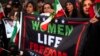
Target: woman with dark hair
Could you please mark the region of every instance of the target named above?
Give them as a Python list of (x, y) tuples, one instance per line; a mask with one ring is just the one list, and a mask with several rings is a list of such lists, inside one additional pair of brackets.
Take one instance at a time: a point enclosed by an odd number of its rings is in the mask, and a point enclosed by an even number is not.
[[(87, 36), (85, 41), (86, 41), (83, 47), (84, 47), (83, 50), (83, 54), (82, 52), (81, 56), (100, 56), (100, 52), (99, 54), (100, 50), (99, 48), (100, 46), (99, 45), (100, 41), (99, 36), (100, 38), (100, 33), (99, 35), (100, 29), (100, 25), (99, 18), (95, 17), (97, 16), (95, 14), (93, 18), (91, 18), (90, 17), (89, 10), (90, 9), (92, 5), (94, 5), (93, 1), (94, 2), (93, 0), (83, 0), (82, 3), (82, 11), (81, 9), (82, 13), (82, 17), (84, 18), (90, 18), (90, 19), (89, 20), (90, 24), (91, 23), (88, 29), (88, 31)], [(92, 13), (94, 12), (92, 11), (91, 11)]]
[(38, 0), (37, 3), (37, 10), (39, 14), (42, 12), (42, 8), (45, 3), (44, 0)]
[(76, 7), (75, 0), (67, 0), (67, 2), (65, 4), (65, 12), (67, 16), (67, 17), (74, 18), (78, 17), (78, 12)]
[(5, 17), (8, 17), (8, 14), (11, 12), (12, 6), (11, 4), (7, 4), (5, 8), (4, 9)]
[(48, 3), (45, 3), (42, 8), (42, 13), (53, 13), (54, 12), (52, 4)]
[(42, 8), (42, 14), (41, 12), (40, 17), (45, 17), (41, 19), (41, 20), (45, 18), (46, 20), (50, 15), (50, 14), (54, 12), (53, 7), (50, 3), (45, 3)]
[(34, 14), (34, 13), (36, 10), (36, 4), (34, 2), (30, 1), (26, 4), (26, 9), (25, 10), (26, 14)]
[(93, 11), (91, 11), (89, 12), (91, 6), (93, 6), (93, 4), (94, 0), (82, 0), (80, 11), (82, 18), (89, 18), (91, 19), (90, 20), (90, 23), (94, 23), (99, 21), (98, 20), (96, 17), (91, 18), (90, 17), (90, 14), (89, 13)]
[[(27, 27), (29, 27), (28, 30), (31, 32), (29, 34), (33, 33), (31, 29), (30, 29), (30, 25), (29, 25), (25, 22), (30, 21), (29, 19), (33, 20), (37, 18), (36, 17), (37, 15), (35, 13), (36, 9), (36, 5), (33, 1), (29, 1), (26, 5), (24, 14), (23, 19), (23, 25), (21, 26), (25, 29), (21, 29), (23, 30), (21, 31), (26, 33), (27, 32)], [(22, 41), (26, 40), (24, 41), (26, 42), (22, 42), (23, 46), (22, 47), (26, 48), (30, 46), (25, 44), (31, 44), (29, 42), (29, 38), (25, 38), (27, 37), (24, 38), (24, 36), (26, 34), (22, 33), (22, 39), (23, 37)]]
[(89, 10), (90, 6), (94, 3), (93, 2), (92, 0), (82, 0), (82, 2), (80, 6), (81, 6), (80, 9), (81, 15), (82, 13), (82, 18), (89, 18)]

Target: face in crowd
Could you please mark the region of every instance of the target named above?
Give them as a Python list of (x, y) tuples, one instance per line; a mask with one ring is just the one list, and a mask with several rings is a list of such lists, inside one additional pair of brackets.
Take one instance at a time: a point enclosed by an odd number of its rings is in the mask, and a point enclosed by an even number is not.
[(10, 19), (13, 20), (17, 20), (18, 18), (18, 13), (19, 12), (12, 10), (9, 15)]
[(34, 13), (34, 5), (33, 7), (32, 3), (28, 3), (26, 6), (26, 11), (28, 14), (32, 14), (33, 11)]
[(74, 7), (72, 3), (71, 2), (67, 2), (66, 5), (66, 9), (67, 9), (69, 13), (73, 11)]
[(89, 10), (88, 12), (90, 6), (92, 5), (92, 1), (90, 0), (84, 0), (83, 5), (83, 12), (88, 15), (89, 14)]
[(44, 4), (45, 3), (41, 1), (37, 3), (38, 8), (37, 6), (37, 8), (40, 13), (42, 12), (42, 8)]
[(44, 4), (43, 8), (43, 12), (46, 13), (51, 13), (52, 7), (50, 4)]

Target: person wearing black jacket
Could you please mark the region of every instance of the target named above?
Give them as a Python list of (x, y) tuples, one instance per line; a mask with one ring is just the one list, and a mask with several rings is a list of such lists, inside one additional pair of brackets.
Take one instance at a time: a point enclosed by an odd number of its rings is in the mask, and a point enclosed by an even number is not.
[[(100, 56), (100, 52), (99, 54), (100, 51), (100, 47), (99, 49), (100, 46), (99, 44), (100, 42), (100, 37), (99, 39), (100, 35), (100, 17), (98, 17), (95, 15), (94, 17), (90, 18), (89, 12), (89, 8), (92, 6), (94, 1), (92, 0), (83, 0), (82, 3), (82, 10), (84, 10), (80, 12), (82, 12), (82, 17), (85, 18), (89, 18), (90, 25), (89, 26), (87, 36), (85, 41), (86, 41), (83, 47), (83, 50), (81, 55), (79, 56)], [(92, 10), (91, 12), (93, 13)]]
[[(4, 45), (0, 48), (2, 48), (4, 52), (3, 53), (5, 54), (0, 55), (1, 56), (8, 56), (9, 54), (13, 55), (14, 54), (15, 56), (15, 52), (18, 53), (17, 41), (15, 44), (13, 44), (11, 43), (11, 39), (13, 34), (12, 34), (15, 28), (16, 25), (17, 29), (16, 34), (17, 34), (19, 30), (19, 26), (18, 15), (19, 17), (18, 13), (19, 15), (18, 11), (16, 11), (12, 9), (13, 10), (9, 13), (9, 17), (6, 17), (1, 20), (0, 21), (0, 39), (2, 42), (1, 46), (2, 45)], [(13, 36), (17, 38), (16, 36), (18, 35)]]
[[(2, 42), (0, 48), (8, 49), (7, 46), (8, 46), (7, 43), (8, 42), (6, 36), (5, 31), (5, 27), (3, 21), (0, 21), (0, 39)], [(7, 55), (7, 52), (6, 52), (2, 50), (0, 53), (3, 53), (1, 54), (0, 55)]]

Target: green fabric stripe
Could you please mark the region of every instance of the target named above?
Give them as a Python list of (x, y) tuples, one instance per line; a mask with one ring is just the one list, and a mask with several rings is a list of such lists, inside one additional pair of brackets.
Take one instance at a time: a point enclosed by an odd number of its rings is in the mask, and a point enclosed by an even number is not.
[(0, 11), (1, 13), (2, 6), (0, 2)]
[(57, 5), (59, 2), (60, 1), (56, 0), (54, 2), (54, 8), (55, 12), (57, 9)]
[(12, 43), (15, 36), (16, 36), (17, 30), (17, 20), (16, 23), (14, 27), (14, 28), (10, 41), (10, 43)]
[(96, 4), (97, 10), (99, 12), (97, 12), (100, 16), (100, 3), (98, 3)]

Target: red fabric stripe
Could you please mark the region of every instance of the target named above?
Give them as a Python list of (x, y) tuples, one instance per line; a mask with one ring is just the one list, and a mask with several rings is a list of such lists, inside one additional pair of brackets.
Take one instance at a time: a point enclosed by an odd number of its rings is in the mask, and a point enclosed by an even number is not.
[(85, 25), (84, 25), (81, 32), (80, 33), (78, 37), (78, 38), (75, 51), (75, 56), (78, 56), (78, 52), (81, 39), (83, 33), (86, 27)]
[(19, 39), (19, 34), (17, 34), (15, 40), (15, 45), (17, 45), (18, 47)]
[(25, 18), (30, 19), (35, 19), (35, 17), (31, 16), (24, 16), (24, 19), (27, 19)]
[(55, 16), (55, 18), (58, 17), (64, 16), (64, 10), (62, 8), (60, 11), (59, 10)]
[(95, 3), (100, 3), (100, 0), (95, 0)]
[(4, 16), (2, 12), (0, 12), (0, 18), (1, 20), (3, 16)]
[(26, 18), (24, 16), (24, 24), (23, 35), (23, 39), (22, 46), (24, 50), (25, 43), (26, 31)]
[(95, 15), (94, 9), (93, 8), (93, 4), (89, 9), (89, 13), (90, 19), (94, 17)]
[(24, 25), (23, 29), (24, 27), (23, 32), (23, 36), (22, 40), (23, 38), (22, 43), (22, 48), (24, 49), (25, 48), (25, 44), (26, 34), (26, 19), (30, 19), (34, 20), (36, 18), (32, 16), (24, 16), (24, 22), (23, 27)]
[(68, 24), (88, 24), (90, 22), (80, 22), (68, 21)]
[(50, 23), (45, 24), (41, 26), (42, 30), (46, 31), (48, 29), (48, 25)]

